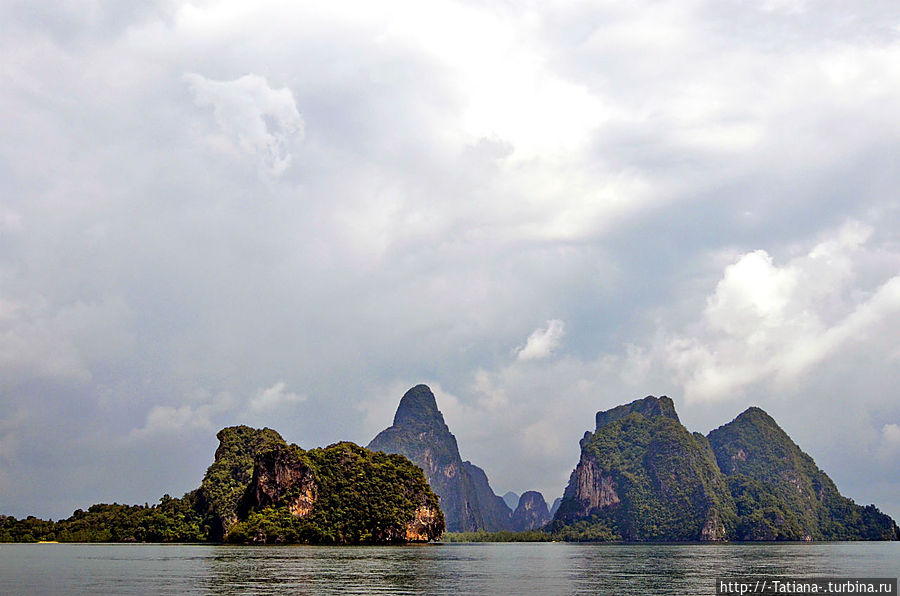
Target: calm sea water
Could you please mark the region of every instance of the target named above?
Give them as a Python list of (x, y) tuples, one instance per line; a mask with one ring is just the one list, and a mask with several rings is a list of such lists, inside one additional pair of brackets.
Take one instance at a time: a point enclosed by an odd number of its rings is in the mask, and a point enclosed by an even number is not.
[(0, 594), (82, 593), (95, 594), (171, 594), (194, 593), (229, 594), (540, 594), (714, 594), (715, 576), (784, 576), (897, 577), (900, 573), (900, 543), (756, 544), (695, 545), (623, 545), (547, 543), (503, 544), (473, 544), (469, 543), (389, 547), (336, 547), (284, 546), (255, 547), (168, 545), (0, 544)]

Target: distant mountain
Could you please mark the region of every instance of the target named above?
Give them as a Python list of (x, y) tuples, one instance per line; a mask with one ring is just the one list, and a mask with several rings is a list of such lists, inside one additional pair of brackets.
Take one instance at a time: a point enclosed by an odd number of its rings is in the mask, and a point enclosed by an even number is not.
[(581, 456), (549, 528), (563, 539), (644, 541), (797, 540), (897, 540), (899, 532), (894, 521), (871, 505), (862, 508), (840, 494), (834, 484), (764, 411), (752, 407), (731, 422), (711, 432), (708, 437), (690, 432), (681, 424), (670, 398), (650, 396), (597, 414), (595, 432), (587, 432), (581, 441)]
[(514, 531), (523, 531), (541, 528), (551, 521), (551, 517), (547, 505), (543, 496), (540, 492), (534, 491), (527, 491), (521, 495), (516, 508), (511, 517), (511, 529)]
[(811, 457), (800, 449), (767, 413), (756, 407), (751, 407), (729, 423), (709, 433), (708, 437), (720, 469), (726, 477), (737, 507), (738, 521), (733, 537), (743, 540), (888, 540), (896, 538), (897, 529), (894, 521), (871, 505), (864, 507), (841, 495), (834, 483), (815, 463)]
[(562, 497), (557, 497), (553, 502), (550, 507), (549, 512), (551, 519), (553, 518), (558, 510), (560, 505), (562, 501)]
[(430, 388), (425, 385), (417, 385), (406, 392), (400, 401), (392, 426), (379, 433), (368, 445), (369, 450), (401, 454), (421, 467), (432, 489), (440, 498), (440, 504), (448, 532), (483, 531), (496, 531), (509, 529), (511, 510), (491, 489), (486, 474), (478, 467), (461, 459), (456, 439), (447, 426)]
[(518, 505), (519, 499), (519, 495), (511, 491), (509, 491), (502, 496), (502, 497), (506, 505), (513, 511)]

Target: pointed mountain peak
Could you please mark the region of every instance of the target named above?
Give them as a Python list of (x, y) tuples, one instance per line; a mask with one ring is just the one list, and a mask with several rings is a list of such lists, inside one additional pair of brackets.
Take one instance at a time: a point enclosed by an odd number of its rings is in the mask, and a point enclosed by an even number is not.
[(407, 391), (402, 398), (395, 415), (393, 423), (395, 427), (418, 425), (431, 422), (435, 422), (443, 426), (444, 422), (443, 416), (437, 406), (435, 396), (427, 385), (419, 384)]
[(648, 396), (642, 399), (636, 400), (628, 404), (618, 406), (609, 410), (598, 412), (596, 416), (596, 429), (598, 430), (605, 425), (620, 419), (632, 413), (638, 413), (647, 418), (652, 418), (660, 416), (668, 417), (678, 422), (680, 422), (677, 414), (675, 410), (673, 401), (668, 396), (662, 396), (658, 398), (654, 396)]
[(734, 422), (741, 422), (746, 423), (750, 422), (760, 424), (760, 423), (775, 427), (779, 427), (774, 419), (766, 412), (757, 406), (751, 406), (735, 418)]
[(793, 442), (787, 434), (770, 415), (760, 408), (755, 406), (751, 406), (730, 422), (712, 431), (709, 435), (730, 429), (743, 429), (747, 431), (754, 429), (752, 432), (761, 433), (771, 438), (777, 437), (780, 439), (784, 439), (792, 445)]

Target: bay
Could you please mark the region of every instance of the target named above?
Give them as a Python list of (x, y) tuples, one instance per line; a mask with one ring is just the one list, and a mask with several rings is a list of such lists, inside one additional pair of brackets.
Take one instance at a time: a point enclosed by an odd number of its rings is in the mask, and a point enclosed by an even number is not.
[(714, 594), (716, 577), (897, 577), (900, 573), (900, 543), (851, 543), (771, 544), (587, 544), (563, 543), (454, 543), (383, 547), (264, 546), (121, 544), (0, 544), (0, 594), (285, 594), (424, 594), (447, 595), (484, 594)]

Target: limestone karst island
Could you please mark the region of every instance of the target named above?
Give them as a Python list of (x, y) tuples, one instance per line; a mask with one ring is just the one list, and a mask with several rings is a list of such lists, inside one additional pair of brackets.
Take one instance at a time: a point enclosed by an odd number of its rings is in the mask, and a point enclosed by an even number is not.
[(0, 516), (0, 542), (221, 542), (255, 544), (380, 544), (453, 540), (719, 541), (897, 540), (900, 535), (895, 521), (872, 505), (862, 506), (840, 494), (833, 481), (790, 438), (767, 413), (754, 406), (706, 436), (688, 431), (680, 422), (671, 398), (650, 396), (597, 414), (594, 433), (586, 432), (580, 441), (581, 457), (561, 495), (550, 507), (538, 491), (495, 496), (485, 471), (462, 457), (429, 387), (418, 384), (403, 395), (391, 426), (377, 435), (366, 448), (348, 442), (307, 450), (288, 443), (274, 430), (238, 426), (221, 429), (214, 458), (198, 488), (177, 499), (165, 495), (154, 505), (96, 504), (58, 521)]

